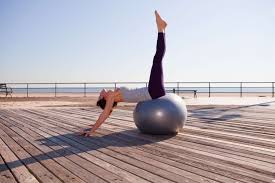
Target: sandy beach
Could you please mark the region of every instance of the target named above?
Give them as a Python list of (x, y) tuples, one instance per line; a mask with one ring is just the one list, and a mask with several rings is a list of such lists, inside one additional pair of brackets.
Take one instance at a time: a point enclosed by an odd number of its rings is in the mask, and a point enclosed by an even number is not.
[[(0, 108), (22, 108), (45, 107), (91, 107), (96, 105), (97, 97), (96, 93), (87, 97), (71, 95), (67, 96), (53, 97), (48, 95), (42, 96), (37, 96), (33, 95), (33, 97), (0, 97)], [(275, 98), (271, 97), (259, 97), (251, 96), (253, 97), (248, 97), (228, 96), (224, 95), (213, 97), (201, 97), (193, 98), (192, 96), (188, 96), (184, 95), (183, 98), (187, 105), (267, 105), (274, 108)], [(137, 103), (119, 103), (118, 108), (128, 109), (127, 108), (132, 109)]]

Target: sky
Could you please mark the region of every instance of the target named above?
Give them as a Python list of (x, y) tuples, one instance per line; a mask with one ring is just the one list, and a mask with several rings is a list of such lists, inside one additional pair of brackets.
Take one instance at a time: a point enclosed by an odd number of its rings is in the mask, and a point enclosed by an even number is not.
[(243, 81), (275, 81), (275, 0), (175, 0), (171, 1), (163, 0), (78, 0), (0, 0), (0, 82), (103, 82), (132, 81), (148, 81), (153, 57), (156, 49), (157, 31), (154, 14), (154, 10), (158, 10), (161, 15), (168, 23), (166, 31), (166, 52), (163, 62), (165, 81), (199, 82), (204, 81), (232, 81), (236, 82)]

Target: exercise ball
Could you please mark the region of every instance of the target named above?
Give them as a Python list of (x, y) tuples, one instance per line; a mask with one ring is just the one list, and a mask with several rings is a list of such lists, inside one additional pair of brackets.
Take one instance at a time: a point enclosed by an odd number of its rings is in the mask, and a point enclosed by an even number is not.
[(135, 123), (138, 129), (143, 133), (160, 135), (169, 134), (174, 134), (178, 132), (184, 125), (187, 118), (187, 110), (186, 105), (182, 98), (175, 94), (166, 94), (165, 96), (155, 99), (139, 102), (136, 106), (133, 114)]

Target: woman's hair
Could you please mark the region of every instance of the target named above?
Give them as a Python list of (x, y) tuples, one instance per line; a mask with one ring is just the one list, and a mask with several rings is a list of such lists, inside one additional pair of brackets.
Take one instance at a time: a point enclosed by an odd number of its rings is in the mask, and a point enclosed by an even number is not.
[[(98, 105), (101, 109), (105, 110), (104, 109), (106, 105), (106, 100), (103, 98), (97, 101), (97, 107)], [(117, 106), (117, 102), (114, 102), (113, 105), (113, 107)]]

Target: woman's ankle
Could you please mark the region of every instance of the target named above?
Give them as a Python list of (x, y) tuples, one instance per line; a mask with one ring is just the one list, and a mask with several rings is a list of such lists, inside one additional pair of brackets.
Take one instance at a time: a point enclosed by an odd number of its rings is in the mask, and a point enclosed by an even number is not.
[(158, 28), (158, 33), (164, 33), (164, 29), (160, 28)]

